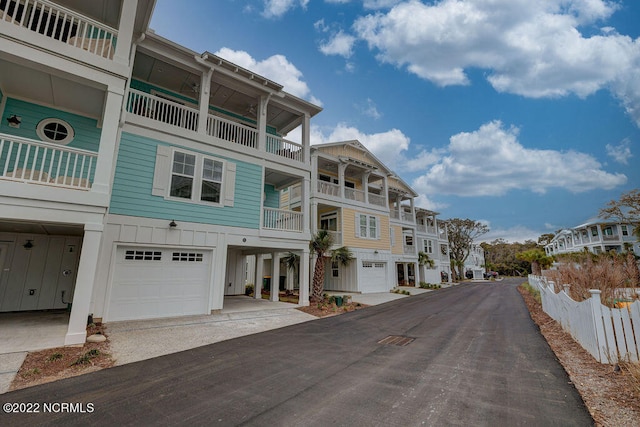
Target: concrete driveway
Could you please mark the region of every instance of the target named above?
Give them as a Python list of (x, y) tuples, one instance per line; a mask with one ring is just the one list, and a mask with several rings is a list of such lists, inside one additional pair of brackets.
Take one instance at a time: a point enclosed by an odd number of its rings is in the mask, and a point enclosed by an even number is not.
[[(198, 348), (1, 395), (0, 403), (40, 403), (40, 414), (11, 414), (0, 417), (3, 425), (45, 424), (90, 425), (190, 424), (201, 425), (382, 426), (447, 425), (502, 426), (537, 425), (581, 426), (593, 424), (583, 402), (529, 316), (512, 280), (500, 282), (468, 284), (405, 298), (354, 312), (225, 341)], [(53, 402), (76, 404), (68, 407), (85, 413), (43, 413), (44, 404)]]

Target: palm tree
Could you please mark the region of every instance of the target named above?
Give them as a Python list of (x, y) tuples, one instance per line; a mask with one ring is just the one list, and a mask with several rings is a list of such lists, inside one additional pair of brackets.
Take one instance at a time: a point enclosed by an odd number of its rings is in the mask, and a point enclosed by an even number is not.
[(332, 251), (331, 254), (331, 261), (336, 262), (340, 265), (345, 266), (349, 265), (354, 258), (353, 254), (348, 247), (343, 246)]
[(418, 254), (418, 264), (421, 266), (426, 266), (429, 268), (434, 268), (435, 266), (435, 261), (429, 257), (430, 256), (426, 253), (421, 251)]
[(325, 274), (325, 255), (330, 249), (333, 244), (333, 236), (326, 230), (319, 230), (312, 238), (309, 244), (310, 250), (315, 253), (317, 257), (314, 270), (310, 300), (314, 302), (318, 302), (322, 300), (324, 278)]
[(287, 270), (292, 272), (294, 280), (297, 284), (298, 281), (298, 274), (297, 274), (299, 267), (300, 256), (293, 252), (289, 251), (283, 259), (286, 266)]
[(531, 269), (533, 275), (541, 275), (541, 270), (548, 267), (552, 264), (553, 260), (552, 258), (547, 256), (543, 250), (537, 248), (521, 252), (515, 255), (517, 259), (526, 261), (531, 263)]

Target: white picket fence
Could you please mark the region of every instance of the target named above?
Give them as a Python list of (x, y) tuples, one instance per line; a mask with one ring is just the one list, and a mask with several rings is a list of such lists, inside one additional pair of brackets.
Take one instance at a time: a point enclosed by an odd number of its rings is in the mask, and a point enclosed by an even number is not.
[(602, 304), (600, 290), (591, 290), (591, 298), (581, 302), (577, 302), (570, 298), (567, 292), (568, 288), (555, 294), (555, 284), (544, 277), (529, 275), (529, 284), (540, 291), (543, 310), (561, 325), (564, 330), (571, 334), (574, 339), (597, 360), (602, 363), (615, 363), (619, 360), (635, 362), (640, 361), (640, 301), (637, 300), (625, 308), (610, 308)]

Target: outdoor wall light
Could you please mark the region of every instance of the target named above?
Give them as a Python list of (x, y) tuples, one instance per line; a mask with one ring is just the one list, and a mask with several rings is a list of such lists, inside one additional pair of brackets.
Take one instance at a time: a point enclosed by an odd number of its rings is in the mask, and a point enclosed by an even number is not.
[(172, 228), (178, 227), (177, 226), (177, 222), (176, 224), (175, 220), (173, 220), (169, 223), (169, 227)]
[(13, 114), (13, 115), (9, 117), (6, 119), (8, 123), (9, 127), (18, 128), (20, 127), (21, 122), (21, 118)]
[(23, 243), (23, 248), (26, 248), (24, 249), (29, 250), (34, 247), (33, 243), (32, 243), (33, 241), (29, 239), (29, 241), (28, 239), (24, 245)]

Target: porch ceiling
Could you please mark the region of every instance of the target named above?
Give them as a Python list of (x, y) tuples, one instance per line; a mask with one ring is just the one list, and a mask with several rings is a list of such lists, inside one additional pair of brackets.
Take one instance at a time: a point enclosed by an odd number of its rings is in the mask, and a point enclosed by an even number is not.
[[(196, 105), (199, 96), (201, 79), (201, 73), (196, 69), (190, 69), (187, 64), (178, 64), (152, 56), (151, 52), (145, 53), (143, 49), (139, 49), (134, 60), (133, 78), (168, 90), (193, 100)], [(257, 106), (260, 95), (266, 95), (266, 91), (234, 79), (225, 73), (213, 71), (209, 100), (209, 105), (214, 106), (242, 117), (252, 122), (256, 121)], [(271, 98), (268, 106), (267, 117), (267, 125), (273, 127), (279, 132), (285, 133), (296, 127), (300, 119), (300, 114), (290, 111), (282, 105), (279, 105), (276, 98)]]
[(77, 236), (82, 236), (84, 231), (83, 225), (46, 223), (24, 222), (4, 221), (0, 220), (0, 232), (29, 234), (52, 235)]
[(301, 180), (301, 177), (297, 176), (289, 175), (285, 173), (272, 169), (265, 169), (265, 184), (269, 184), (274, 186), (276, 190), (281, 190), (288, 187)]
[[(104, 101), (104, 91), (88, 85), (80, 80), (72, 80), (51, 73), (47, 70), (37, 66), (31, 67), (26, 64), (22, 64), (10, 61), (9, 58), (4, 58), (0, 54), (0, 86), (5, 96), (28, 100), (35, 100), (39, 103), (58, 109), (97, 119), (101, 118)], [(13, 113), (10, 111), (6, 111), (4, 115)]]

